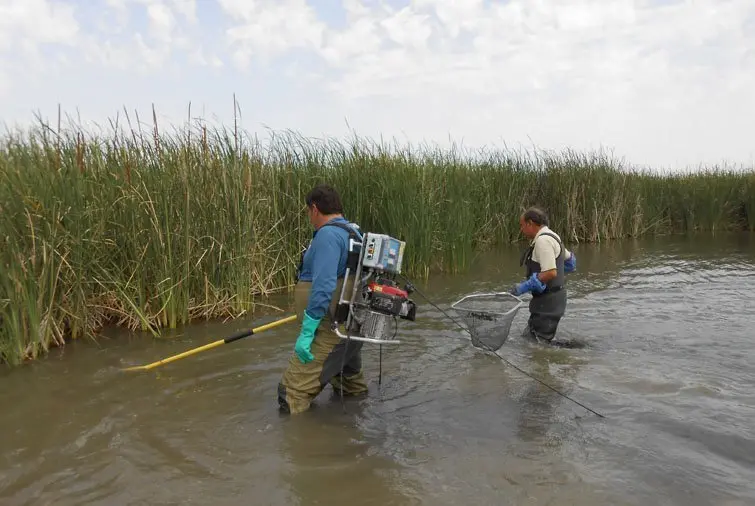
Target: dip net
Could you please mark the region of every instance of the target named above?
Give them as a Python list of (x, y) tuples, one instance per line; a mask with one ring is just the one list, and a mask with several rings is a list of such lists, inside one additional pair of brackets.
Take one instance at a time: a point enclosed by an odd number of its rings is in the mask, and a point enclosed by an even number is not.
[(475, 347), (491, 351), (498, 351), (508, 338), (512, 322), (523, 303), (521, 299), (509, 293), (483, 293), (467, 295), (451, 305), (461, 318), (470, 334), (472, 343)]

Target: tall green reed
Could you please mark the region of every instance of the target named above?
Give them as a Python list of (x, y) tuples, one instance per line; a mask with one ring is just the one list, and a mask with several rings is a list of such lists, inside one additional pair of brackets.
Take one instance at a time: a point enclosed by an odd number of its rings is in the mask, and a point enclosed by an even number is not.
[(175, 327), (198, 318), (234, 317), (251, 311), (271, 293), (292, 284), (299, 250), (312, 236), (304, 211), (304, 194), (318, 182), (331, 182), (342, 192), (346, 216), (367, 231), (383, 232), (407, 241), (405, 265), (409, 276), (428, 276), (435, 271), (454, 272), (471, 267), (475, 252), (520, 239), (518, 217), (528, 205), (543, 205), (552, 217), (552, 225), (568, 242), (597, 241), (652, 234), (755, 229), (755, 174), (715, 170), (680, 175), (663, 175), (632, 170), (605, 153), (476, 151), (383, 143), (356, 137), (345, 141), (308, 139), (292, 132), (276, 132), (266, 143), (239, 131), (198, 126), (168, 134), (159, 130), (155, 121), (151, 131), (133, 128), (93, 136), (79, 129), (53, 130), (46, 125), (5, 135), (0, 144), (0, 257), (5, 275), (0, 283), (0, 360), (13, 363), (38, 356), (69, 338), (92, 337), (107, 323), (159, 333), (160, 328)]

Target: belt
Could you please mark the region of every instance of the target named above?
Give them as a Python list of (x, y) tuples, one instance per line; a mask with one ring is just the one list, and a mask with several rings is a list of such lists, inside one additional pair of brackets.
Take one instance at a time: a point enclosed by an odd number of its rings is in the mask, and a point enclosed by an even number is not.
[(564, 287), (562, 286), (558, 286), (554, 287), (547, 287), (544, 291), (539, 294), (535, 294), (533, 291), (533, 297), (536, 297), (545, 295), (549, 293), (555, 293), (559, 291)]

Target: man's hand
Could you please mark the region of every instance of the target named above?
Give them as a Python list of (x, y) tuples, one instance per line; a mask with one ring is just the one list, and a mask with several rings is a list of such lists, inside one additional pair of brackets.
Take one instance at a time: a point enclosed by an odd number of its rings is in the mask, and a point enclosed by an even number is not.
[(546, 289), (546, 285), (539, 279), (537, 273), (533, 273), (528, 279), (514, 286), (510, 292), (513, 295), (518, 296), (528, 292), (541, 293)]
[(571, 254), (570, 258), (565, 261), (564, 265), (564, 269), (565, 273), (569, 273), (575, 271), (576, 269), (576, 257), (573, 251)]
[(315, 359), (311, 352), (311, 345), (315, 337), (315, 332), (321, 320), (312, 318), (305, 310), (301, 330), (295, 345), (295, 352), (302, 363), (306, 364)]

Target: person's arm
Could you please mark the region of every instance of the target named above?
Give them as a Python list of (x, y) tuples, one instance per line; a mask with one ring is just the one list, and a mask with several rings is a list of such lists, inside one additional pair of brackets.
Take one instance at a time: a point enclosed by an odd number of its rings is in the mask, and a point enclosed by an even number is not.
[(542, 283), (546, 284), (557, 276), (557, 270), (555, 269), (551, 269), (553, 270), (543, 271), (538, 274), (538, 278)]
[(564, 268), (566, 274), (567, 274), (576, 270), (576, 257), (572, 251), (566, 250)]
[(329, 230), (334, 227), (327, 227), (320, 230), (313, 240), (312, 284), (306, 311), (310, 317), (319, 320), (323, 318), (328, 310), (337, 283), (338, 265), (340, 257), (340, 250), (337, 237), (335, 236), (336, 230)]
[(302, 363), (307, 364), (314, 360), (311, 348), (317, 328), (328, 310), (337, 281), (338, 263), (340, 256), (337, 240), (329, 230), (320, 229), (314, 238), (311, 245), (312, 251), (312, 283), (307, 306), (304, 312), (301, 330), (295, 345), (295, 352)]

